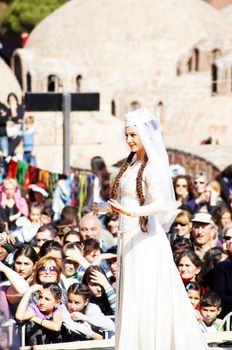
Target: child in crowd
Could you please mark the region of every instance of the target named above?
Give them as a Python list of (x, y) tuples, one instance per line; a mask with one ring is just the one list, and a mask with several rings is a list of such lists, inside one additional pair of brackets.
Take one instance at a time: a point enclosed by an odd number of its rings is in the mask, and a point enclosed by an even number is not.
[[(104, 331), (109, 331), (112, 337), (113, 333), (114, 335), (115, 326), (113, 321), (102, 313), (99, 307), (95, 304), (89, 302), (90, 297), (90, 293), (88, 287), (82, 284), (75, 283), (70, 286), (67, 292), (67, 309), (64, 310), (63, 317), (63, 321), (64, 325), (74, 337), (74, 339), (82, 337), (94, 339), (102, 339), (102, 335)], [(89, 324), (90, 328), (86, 326)]]
[(35, 132), (34, 127), (34, 121), (35, 121), (33, 116), (27, 116), (24, 121), (23, 132), (23, 145), (24, 151), (23, 158), (24, 162), (25, 162), (32, 165), (36, 165), (35, 158), (32, 154), (34, 144), (34, 140), (33, 140)]
[(218, 331), (219, 328), (222, 322), (223, 321), (217, 318), (221, 311), (221, 300), (219, 296), (214, 292), (209, 292), (202, 295), (200, 302), (200, 313), (202, 317), (202, 320), (199, 325), (202, 332), (214, 332)]
[[(57, 283), (50, 282), (52, 283), (45, 283), (42, 287), (42, 285), (35, 284), (30, 287), (29, 288), (22, 298), (18, 306), (16, 314), (16, 319), (20, 321), (31, 321), (29, 325), (27, 322), (26, 333), (26, 339), (28, 339), (29, 345), (46, 344), (56, 342), (60, 342), (61, 340), (60, 332), (62, 323), (62, 315), (60, 309), (60, 305), (62, 296), (62, 292), (60, 288)], [(29, 299), (30, 300), (33, 293), (37, 292), (39, 291), (38, 299), (36, 303), (29, 303)]]
[(16, 229), (12, 234), (22, 243), (28, 243), (35, 237), (38, 230), (40, 226), (41, 214), (41, 207), (39, 206), (31, 206), (29, 212), (29, 216), (27, 219), (25, 216), (21, 216), (21, 217), (17, 219), (16, 224), (17, 228)]
[[(78, 268), (82, 258), (82, 249), (79, 243), (68, 243), (63, 246), (62, 255), (62, 266), (61, 283), (63, 288), (67, 290), (70, 285), (76, 282), (80, 282), (84, 273), (83, 271), (80, 275)], [(73, 254), (75, 254), (75, 249), (80, 251), (79, 252), (80, 256), (79, 264), (77, 261), (70, 257), (70, 250), (72, 251), (73, 249)], [(71, 255), (72, 257), (72, 252)]]
[(82, 279), (82, 283), (88, 287), (91, 294), (90, 302), (97, 304), (105, 315), (114, 315), (115, 313), (116, 300), (116, 296), (115, 292), (110, 283), (103, 269), (99, 266), (95, 266), (91, 265), (86, 270), (84, 274)]
[(201, 286), (196, 282), (188, 282), (185, 287), (189, 298), (191, 303), (196, 310), (200, 310), (200, 306), (201, 290)]

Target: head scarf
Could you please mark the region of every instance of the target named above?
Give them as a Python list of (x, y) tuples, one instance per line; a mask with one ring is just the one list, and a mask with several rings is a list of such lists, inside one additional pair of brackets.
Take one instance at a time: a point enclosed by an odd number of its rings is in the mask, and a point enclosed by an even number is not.
[(158, 177), (163, 190), (163, 195), (167, 210), (161, 214), (156, 216), (158, 220), (163, 227), (166, 233), (169, 231), (170, 227), (174, 220), (176, 215), (176, 203), (171, 174), (168, 157), (162, 138), (159, 125), (157, 121), (149, 111), (146, 108), (142, 108), (131, 112), (125, 115), (125, 127), (136, 126), (138, 133), (147, 155), (149, 164), (154, 168), (154, 176)]

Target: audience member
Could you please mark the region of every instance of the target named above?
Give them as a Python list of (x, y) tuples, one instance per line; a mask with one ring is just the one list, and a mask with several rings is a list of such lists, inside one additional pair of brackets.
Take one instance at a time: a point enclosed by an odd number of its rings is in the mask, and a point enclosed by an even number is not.
[(214, 223), (210, 214), (201, 212), (197, 212), (191, 220), (192, 224), (192, 234), (194, 242), (194, 249), (197, 255), (202, 259), (203, 259), (205, 253), (216, 244), (213, 238), (214, 234), (213, 235), (214, 231), (212, 232), (214, 225)]
[(196, 253), (192, 251), (185, 251), (181, 253), (176, 262), (179, 272), (184, 284), (189, 283), (187, 282), (197, 281), (197, 277), (201, 270), (202, 264), (201, 260), (200, 259)]
[(96, 216), (91, 213), (90, 213), (83, 216), (80, 221), (80, 232), (84, 240), (86, 240), (92, 238), (96, 239), (100, 242), (100, 246), (103, 251), (105, 251), (114, 245), (114, 240), (112, 235), (107, 231), (103, 229), (102, 229), (100, 220)]
[(221, 324), (222, 320), (221, 320), (216, 317), (220, 314), (221, 310), (221, 300), (219, 296), (214, 292), (209, 292), (207, 293), (206, 293), (201, 296), (200, 305), (200, 314), (201, 312), (202, 319), (199, 325), (202, 332), (217, 332)]
[(105, 315), (112, 315), (115, 313), (115, 309), (116, 297), (115, 292), (112, 287), (107, 278), (103, 269), (99, 266), (89, 266), (85, 272), (81, 283), (85, 284), (89, 288), (91, 295), (90, 302), (97, 304)]
[[(53, 282), (52, 282), (41, 285), (35, 284), (30, 287), (24, 295), (19, 304), (16, 314), (16, 319), (20, 321), (30, 321), (26, 328), (26, 337), (27, 345), (50, 344), (59, 342), (62, 340), (60, 332), (62, 323), (62, 316), (60, 307), (62, 296), (62, 291), (58, 284)], [(36, 303), (30, 301), (32, 294), (36, 292), (39, 292), (38, 298)]]
[(19, 104), (18, 98), (16, 94), (14, 93), (10, 93), (7, 98), (8, 110), (8, 119), (6, 128), (9, 142), (9, 154), (11, 157), (15, 155), (15, 152), (22, 139), (22, 126), (25, 108), (24, 108), (23, 104)]
[(23, 161), (27, 163), (32, 165), (36, 165), (36, 163), (35, 156), (32, 154), (34, 145), (34, 137), (35, 133), (34, 124), (35, 120), (33, 116), (27, 116), (24, 121), (22, 136), (23, 136)]

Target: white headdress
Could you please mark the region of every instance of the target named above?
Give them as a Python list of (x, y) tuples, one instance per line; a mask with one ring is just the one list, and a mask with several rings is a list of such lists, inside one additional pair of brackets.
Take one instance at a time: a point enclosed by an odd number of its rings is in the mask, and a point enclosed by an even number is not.
[(158, 122), (148, 110), (144, 108), (141, 108), (125, 115), (125, 126), (136, 126), (138, 133), (146, 152), (148, 158), (148, 162), (154, 167), (154, 176), (158, 176), (162, 186), (164, 195), (164, 198), (167, 210), (163, 213), (158, 215), (157, 218), (164, 229), (167, 233), (169, 230), (171, 225), (175, 218), (176, 214), (176, 202), (175, 197), (169, 164), (168, 156), (163, 142)]

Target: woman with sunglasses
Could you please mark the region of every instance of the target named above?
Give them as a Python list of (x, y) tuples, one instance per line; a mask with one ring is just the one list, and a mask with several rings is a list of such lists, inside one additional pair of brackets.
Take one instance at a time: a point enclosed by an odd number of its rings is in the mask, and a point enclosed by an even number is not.
[(179, 208), (184, 209), (187, 202), (188, 201), (193, 199), (194, 198), (193, 185), (190, 176), (186, 175), (179, 175), (174, 178), (173, 183), (176, 200), (177, 208)]
[(231, 259), (232, 255), (232, 222), (230, 222), (224, 227), (222, 232), (223, 238), (223, 247), (226, 251)]
[(34, 283), (38, 284), (42, 284), (50, 282), (59, 283), (60, 281), (60, 275), (62, 270), (61, 263), (60, 259), (57, 258), (52, 256), (43, 256), (38, 262), (35, 269), (34, 274)]
[(180, 211), (178, 215), (177, 215), (173, 224), (174, 231), (170, 238), (171, 245), (177, 238), (185, 238), (190, 239), (191, 227), (191, 216), (189, 212), (184, 210)]
[(229, 258), (217, 264), (215, 271), (214, 288), (217, 294), (221, 297), (222, 305), (222, 311), (219, 317), (222, 318), (226, 316), (232, 309), (232, 280), (231, 276), (232, 270), (232, 258), (231, 260), (232, 254), (232, 223), (230, 223), (223, 229), (223, 240), (225, 243), (226, 248), (229, 255)]

